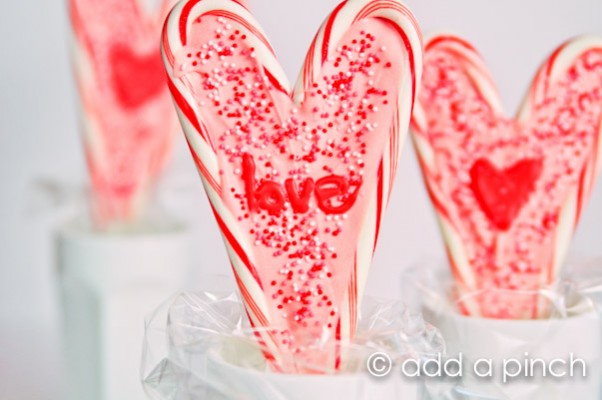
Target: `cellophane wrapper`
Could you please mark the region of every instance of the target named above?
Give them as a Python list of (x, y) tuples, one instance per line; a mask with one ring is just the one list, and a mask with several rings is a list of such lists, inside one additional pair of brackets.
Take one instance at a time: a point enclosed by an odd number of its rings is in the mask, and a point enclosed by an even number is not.
[[(253, 397), (243, 393), (248, 390), (249, 383), (238, 381), (233, 377), (212, 373), (210, 365), (216, 357), (222, 362), (228, 363), (234, 368), (255, 371), (254, 379), (261, 381), (263, 374), (273, 374), (280, 365), (293, 365), (300, 362), (294, 355), (288, 355), (289, 359), (267, 361), (263, 354), (270, 352), (258, 342), (259, 331), (250, 326), (242, 303), (236, 290), (228, 279), (213, 277), (206, 281), (210, 290), (180, 294), (166, 302), (147, 320), (142, 365), (142, 381), (147, 395), (154, 400), (178, 400), (199, 399), (216, 400), (258, 398), (269, 400), (287, 398), (274, 387), (270, 387), (270, 382), (253, 382), (252, 387), (261, 386), (262, 395)], [(345, 344), (339, 343), (342, 362), (338, 371), (334, 372), (316, 365), (307, 366), (301, 365), (298, 369), (315, 371), (314, 376), (329, 376), (333, 374), (367, 376), (366, 361), (374, 352), (385, 352), (397, 363), (409, 358), (422, 359), (431, 357), (444, 351), (444, 343), (438, 331), (432, 326), (425, 323), (421, 315), (410, 312), (401, 301), (389, 301), (366, 298), (363, 305), (357, 332), (353, 343)], [(327, 338), (316, 338), (313, 351), (321, 351), (333, 341)], [(389, 378), (402, 379), (400, 375)]]
[[(492, 289), (469, 292), (460, 289), (454, 280), (446, 263), (433, 261), (420, 263), (407, 270), (403, 277), (403, 301), (413, 313), (423, 312), (425, 320), (439, 329), (446, 343), (447, 360), (463, 352), (465, 371), (461, 378), (445, 376), (425, 379), (426, 398), (430, 399), (547, 400), (573, 398), (598, 400), (602, 398), (602, 258), (572, 260), (566, 263), (562, 277), (537, 291), (528, 291)], [(519, 375), (517, 382), (502, 383), (499, 366), (504, 360), (517, 359), (522, 362), (539, 358), (547, 362), (554, 358), (568, 358), (573, 351), (576, 359), (586, 360), (588, 382), (570, 377), (559, 379), (549, 376), (543, 378), (536, 373), (530, 376)], [(517, 302), (524, 302), (528, 299), (536, 299), (541, 314), (532, 319), (516, 320), (490, 319), (467, 314), (465, 305), (479, 303), (480, 296), (504, 298), (504, 304), (513, 299)], [(494, 359), (494, 374), (491, 379), (479, 381), (469, 369), (473, 367), (469, 362), (471, 350), (474, 358), (481, 357)], [(480, 351), (487, 354), (473, 355)]]

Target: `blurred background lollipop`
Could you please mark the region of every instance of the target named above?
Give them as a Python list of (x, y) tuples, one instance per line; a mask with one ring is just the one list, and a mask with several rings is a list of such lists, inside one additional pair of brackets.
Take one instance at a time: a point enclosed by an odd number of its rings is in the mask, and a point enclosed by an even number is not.
[(80, 123), (91, 181), (91, 214), (96, 226), (104, 228), (133, 223), (143, 215), (158, 177), (168, 160), (174, 136), (178, 129), (177, 120), (167, 88), (158, 43), (161, 25), (173, 1), (131, 0), (68, 0), (72, 25), (72, 48), (73, 66), (80, 99)]
[(602, 39), (597, 37), (580, 37), (567, 42), (554, 51), (538, 71), (516, 118), (506, 117), (490, 74), (476, 49), (464, 39), (448, 34), (432, 36), (426, 43), (423, 83), (413, 120), (413, 134), (425, 181), (441, 227), (453, 273), (463, 294), (472, 297), (461, 303), (466, 314), (496, 318), (529, 319), (544, 316), (547, 312), (537, 291), (553, 284), (559, 276), (570, 241), (601, 166), (602, 78)]

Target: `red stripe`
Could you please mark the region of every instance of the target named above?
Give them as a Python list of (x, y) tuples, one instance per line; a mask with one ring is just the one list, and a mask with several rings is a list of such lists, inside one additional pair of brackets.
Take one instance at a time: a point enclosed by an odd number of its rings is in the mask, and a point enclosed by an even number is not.
[(188, 146), (196, 165), (203, 177), (215, 192), (221, 197), (221, 185), (215, 180), (213, 176), (196, 153), (191, 144), (187, 141)]
[(383, 179), (384, 161), (382, 158), (379, 167), (378, 171), (377, 194), (377, 200), (376, 223), (376, 227), (374, 243), (374, 251), (375, 251), (380, 229), (383, 206), (383, 196), (384, 188)]
[(587, 177), (589, 170), (588, 166), (589, 162), (586, 164), (581, 172), (579, 179), (578, 191), (577, 204), (577, 208), (575, 214), (575, 218), (573, 222), (575, 228), (580, 219), (582, 210), (582, 206), (588, 196), (587, 195), (586, 190), (588, 186), (588, 182), (586, 182)]
[(541, 81), (545, 78), (544, 65), (538, 70), (534, 79), (528, 91), (528, 95), (527, 100), (529, 107), (532, 108), (532, 105), (536, 102), (537, 96), (537, 90), (542, 86)]
[(570, 42), (566, 42), (553, 52), (551, 56), (549, 58), (547, 64), (546, 62), (545, 70), (544, 93), (547, 93), (549, 86), (549, 78), (551, 74), (552, 70), (557, 59), (561, 52), (566, 48), (569, 43)]
[(461, 314), (467, 316), (471, 316), (471, 315), (468, 308), (464, 304), (465, 302), (461, 300), (458, 303), (459, 310)]
[(245, 4), (241, 1), (237, 0), (231, 0), (235, 2), (244, 8), (248, 10), (248, 9)]
[(350, 305), (351, 325), (350, 329), (351, 335), (355, 334), (358, 315), (358, 309), (357, 292), (358, 294), (357, 285), (357, 251), (354, 256), (354, 267), (352, 272), (350, 288)]
[(439, 44), (444, 44), (448, 41), (454, 42), (466, 48), (466, 49), (479, 55), (479, 53), (475, 47), (470, 44), (470, 43), (459, 37), (451, 35), (442, 35), (434, 38), (427, 43), (425, 47), (425, 51), (429, 50), (433, 47)]
[(170, 18), (173, 11), (173, 9), (168, 16), (162, 30), (162, 45), (164, 53), (172, 69), (175, 61), (175, 59), (172, 52), (168, 37), (168, 23)]
[(308, 91), (313, 83), (313, 69), (315, 49), (317, 44), (318, 35), (316, 35), (313, 40), (308, 52), (308, 54), (304, 66), (304, 91)]
[(413, 114), (410, 121), (410, 126), (409, 128), (412, 132), (412, 137), (419, 135), (419, 134), (424, 136), (424, 132), (423, 131), (419, 125)]
[[(245, 304), (245, 312), (252, 328), (256, 328), (256, 326), (249, 311), (252, 311), (262, 328), (270, 325), (267, 319), (258, 307), (241, 280), (234, 266), (231, 264), (235, 279), (240, 290)], [(266, 343), (262, 336), (262, 332), (254, 329), (254, 334), (261, 348), (262, 352), (267, 362), (276, 362), (274, 355), (270, 352)], [(272, 334), (268, 331), (263, 331), (273, 343), (276, 343)], [(272, 367), (278, 368), (277, 364)]]
[(183, 8), (181, 13), (179, 22), (180, 40), (184, 47), (187, 43), (187, 35), (188, 19), (191, 11), (193, 7), (197, 5), (201, 0), (191, 0), (185, 4)]
[[(271, 324), (257, 305), (245, 286), (233, 265), (231, 265), (235, 276), (235, 279), (240, 290), (244, 301), (247, 307), (245, 307), (247, 316), (253, 328), (255, 328), (255, 325), (248, 310), (250, 310), (256, 318), (262, 327), (269, 327)], [(268, 330), (262, 331), (254, 331), (256, 337), (257, 337), (262, 348), (262, 352), (268, 362), (272, 362), (276, 361), (275, 357), (269, 350), (261, 335), (265, 334), (273, 344), (277, 344), (278, 342), (272, 333)], [(278, 365), (273, 365), (274, 368), (280, 369)]]
[(186, 117), (203, 138), (208, 141), (204, 135), (198, 120), (196, 116), (195, 112), (170, 79), (168, 79), (168, 86), (174, 100), (179, 109), (183, 112)]
[(385, 9), (390, 8), (395, 10), (399, 4), (390, 2), (389, 3), (385, 2), (387, 1), (383, 2), (374, 1), (369, 3), (357, 14), (354, 23), (362, 19), (370, 17), (372, 14), (381, 9)]
[(289, 93), (282, 85), (271, 73), (267, 68), (268, 67), (264, 67), (264, 72), (266, 76), (274, 88), (279, 91), (285, 94), (289, 95)]
[(324, 63), (328, 57), (330, 42), (332, 31), (333, 26), (337, 16), (340, 11), (347, 3), (347, 0), (338, 5), (330, 16), (325, 26), (322, 44), (322, 58), (321, 63)]
[(426, 186), (427, 192), (429, 196), (430, 197), (434, 207), (440, 215), (451, 223), (451, 220), (448, 212), (444, 205), (439, 200), (434, 194), (425, 176)]
[(336, 347), (335, 356), (336, 357), (335, 364), (335, 369), (338, 370), (340, 369), (341, 361), (341, 320), (340, 317), (337, 324), (335, 336), (336, 342), (335, 349)]
[(596, 136), (594, 142), (593, 149), (594, 149), (592, 157), (592, 166), (593, 172), (592, 181), (589, 185), (590, 189), (590, 193), (594, 184), (595, 176), (598, 168), (599, 156), (598, 149), (600, 149), (600, 139), (601, 141), (600, 133), (602, 129), (602, 118), (598, 125), (596, 132)]
[(398, 113), (399, 107), (397, 104), (396, 109), (394, 115), (393, 126), (391, 127), (390, 152), (390, 161), (391, 167), (389, 173), (389, 191), (387, 195), (387, 203), (389, 202), (392, 191), (397, 170), (400, 156), (400, 149), (399, 124), (399, 117)]
[(413, 112), (414, 102), (416, 100), (417, 86), (417, 82), (415, 70), (415, 57), (414, 52), (409, 39), (406, 34), (404, 30), (398, 25), (389, 20), (384, 18), (379, 17), (376, 19), (380, 19), (389, 24), (396, 30), (403, 41), (407, 52), (410, 65), (410, 70), (412, 78), (412, 110)]
[(237, 255), (245, 265), (261, 289), (263, 290), (263, 286), (260, 278), (258, 273), (256, 269), (234, 236), (230, 231), (227, 226), (222, 219), (218, 212), (214, 208), (213, 204), (210, 204), (221, 231), (227, 240), (230, 245)]
[[(233, 273), (234, 271), (236, 281), (244, 300), (247, 305), (247, 309), (252, 311), (254, 315), (258, 321), (260, 325), (264, 327), (270, 325), (267, 319), (257, 305), (254, 299), (248, 291), (237, 272), (235, 267), (232, 264)], [(253, 320), (249, 317), (250, 321)]]
[[(370, 3), (361, 10), (356, 17), (355, 21), (372, 16), (371, 14), (373, 14), (382, 9), (388, 10), (392, 10), (401, 14), (405, 17), (409, 19), (418, 33), (419, 31), (419, 25), (413, 14), (409, 9), (398, 2), (394, 1), (376, 1)], [(420, 38), (421, 43), (423, 38)]]

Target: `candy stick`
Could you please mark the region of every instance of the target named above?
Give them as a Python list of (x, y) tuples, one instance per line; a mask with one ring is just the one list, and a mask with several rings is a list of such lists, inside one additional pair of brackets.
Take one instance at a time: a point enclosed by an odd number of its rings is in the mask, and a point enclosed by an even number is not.
[[(170, 88), (193, 155), (218, 222), (251, 323), (259, 329), (267, 355), (279, 370), (314, 371), (337, 368), (341, 361), (339, 345), (353, 337), (360, 302), (384, 209), (387, 203), (421, 71), (421, 44), (419, 30), (411, 13), (398, 1), (353, 0), (341, 3), (320, 29), (311, 47), (296, 88), (293, 93), (266, 37), (249, 11), (233, 0), (191, 0), (178, 3), (165, 24), (162, 45)], [(286, 364), (289, 356), (294, 356), (293, 365)]]
[(455, 36), (442, 34), (431, 37), (426, 43), (423, 88), (413, 116), (412, 131), (428, 191), (433, 202), (443, 235), (453, 273), (466, 300), (461, 304), (467, 314), (501, 318), (533, 318), (544, 316), (546, 311), (542, 298), (533, 293), (555, 281), (583, 207), (599, 170), (600, 128), (602, 113), (602, 39), (583, 36), (568, 42), (555, 51), (538, 72), (516, 119), (504, 117), (498, 94), (479, 54), (468, 42)]
[(156, 10), (148, 10), (145, 6), (146, 2), (139, 0), (69, 0), (70, 15), (72, 24), (72, 53), (73, 65), (81, 102), (80, 117), (86, 156), (92, 183), (92, 216), (98, 226), (105, 227), (133, 222), (144, 213), (144, 209), (155, 183), (167, 160), (177, 129), (177, 119), (172, 107), (157, 42), (163, 20), (174, 1), (163, 1)]

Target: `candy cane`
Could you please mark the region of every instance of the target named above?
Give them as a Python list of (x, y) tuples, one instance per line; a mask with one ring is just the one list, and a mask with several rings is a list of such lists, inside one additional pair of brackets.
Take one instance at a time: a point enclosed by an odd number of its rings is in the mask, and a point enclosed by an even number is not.
[(110, 1), (69, 0), (69, 6), (72, 25), (71, 38), (71, 51), (75, 75), (80, 97), (80, 117), (87, 162), (92, 182), (93, 217), (96, 223), (101, 227), (133, 221), (144, 214), (145, 205), (159, 174), (166, 163), (177, 128), (177, 120), (171, 106), (159, 52), (155, 44), (161, 28), (161, 22), (174, 1), (163, 1), (158, 9), (152, 12), (145, 10), (145, 2), (140, 0)]
[[(254, 245), (245, 234), (241, 217), (237, 218), (224, 200), (227, 193), (223, 183), (223, 167), (219, 162), (220, 143), (209, 126), (215, 122), (203, 115), (199, 97), (192, 94), (199, 83), (180, 78), (212, 54), (204, 46), (190, 44), (194, 24), (208, 17), (217, 18), (227, 32), (224, 37), (243, 34), (265, 82), (269, 82), (271, 99), (279, 115), (310, 112), (302, 108), (313, 101), (307, 94), (323, 83), (320, 79), (325, 68), (336, 68), (335, 53), (342, 51), (337, 46), (354, 25), (362, 21), (383, 21), (395, 31), (387, 34), (403, 42), (403, 63), (406, 68), (402, 77), (395, 77), (389, 88), (396, 93), (391, 121), (386, 121), (388, 138), (385, 142), (383, 153), (376, 167), (378, 183), (363, 191), (358, 201), (367, 206), (363, 218), (359, 221), (357, 246), (350, 260), (354, 265), (348, 278), (340, 310), (335, 311), (340, 314), (337, 324), (329, 323), (326, 329), (336, 336), (337, 343), (347, 343), (353, 335), (369, 267), (384, 210), (388, 200), (401, 148), (402, 139), (409, 121), (421, 71), (421, 38), (416, 22), (407, 8), (397, 1), (351, 0), (338, 6), (319, 31), (310, 49), (295, 90), (291, 93), (285, 76), (265, 35), (247, 9), (234, 0), (190, 0), (179, 3), (168, 17), (163, 34), (162, 47), (171, 91), (194, 158), (225, 241), (229, 256), (252, 324), (257, 327), (272, 327), (276, 325), (276, 318), (270, 304), (273, 300), (267, 293), (270, 282), (262, 281), (263, 267), (257, 264), (253, 250)], [(280, 359), (282, 355), (277, 331), (261, 330), (261, 341), (266, 347), (268, 356)], [(251, 179), (248, 187), (253, 188), (254, 160), (248, 158), (242, 165), (243, 179)], [(225, 68), (229, 68), (227, 46), (214, 43), (214, 50), (223, 51)], [(342, 358), (336, 345), (335, 355), (326, 353), (325, 357), (338, 366)], [(195, 61), (179, 66), (178, 60), (184, 52)], [(339, 178), (332, 176), (329, 184), (344, 185)], [(215, 91), (214, 103), (219, 105), (222, 96)], [(286, 103), (290, 96), (295, 100), (288, 109)], [(214, 93), (213, 83), (206, 83), (210, 93)], [(288, 120), (293, 126), (296, 122), (294, 118)], [(248, 207), (253, 207), (251, 195)], [(199, 74), (208, 74), (201, 69)], [(228, 30), (230, 24), (236, 27)], [(377, 40), (366, 36), (367, 40)]]
[[(412, 137), (418, 158), (425, 175), (425, 184), (430, 197), (433, 202), (437, 219), (445, 242), (448, 255), (453, 273), (463, 291), (467, 293), (475, 293), (478, 289), (477, 281), (468, 259), (463, 243), (445, 210), (445, 206), (441, 202), (442, 195), (438, 193), (438, 187), (432, 184), (432, 180), (426, 179), (428, 173), (437, 169), (434, 152), (427, 138), (428, 123), (426, 119), (426, 106), (416, 101), (412, 121)], [(457, 55), (460, 60), (466, 65), (466, 70), (471, 72), (471, 77), (479, 89), (480, 94), (499, 112), (502, 110), (501, 101), (493, 84), (493, 80), (476, 50), (472, 45), (460, 38), (450, 35), (441, 34), (425, 38), (425, 52), (437, 45), (445, 48)], [(478, 315), (478, 308), (470, 302), (465, 303), (472, 315)]]
[[(596, 178), (602, 167), (602, 142), (601, 135), (599, 131), (592, 153), (582, 171), (579, 185), (571, 189), (561, 210), (560, 222), (557, 226), (555, 232), (553, 264), (548, 269), (548, 273), (542, 276), (542, 283), (547, 284), (554, 281), (560, 272), (565, 257), (585, 204), (589, 198)], [(548, 88), (560, 79), (561, 75), (566, 72), (577, 57), (592, 49), (602, 49), (602, 39), (598, 37), (584, 36), (568, 41), (559, 47), (540, 69), (537, 74), (518, 113), (518, 120), (527, 121), (533, 113), (533, 109), (545, 98)], [(602, 119), (599, 124), (599, 130), (602, 130)]]
[(417, 21), (409, 9), (398, 1), (362, 1), (342, 3), (328, 19), (312, 44), (302, 72), (297, 82), (293, 96), (298, 103), (302, 103), (305, 93), (319, 77), (321, 66), (351, 24), (364, 18), (382, 18), (391, 21), (399, 31), (409, 52), (412, 81), (403, 88), (399, 95), (399, 111), (392, 126), (391, 139), (388, 147), (381, 162), (381, 177), (379, 186), (374, 194), (373, 209), (368, 213), (364, 231), (365, 235), (359, 243), (356, 252), (357, 266), (348, 292), (349, 313), (343, 313), (351, 318), (343, 324), (343, 337), (348, 338), (354, 334), (358, 311), (358, 307), (361, 302), (382, 219), (388, 202), (401, 153), (405, 132), (411, 118), (412, 108), (405, 107), (409, 97), (414, 105), (422, 70), (422, 43)]

